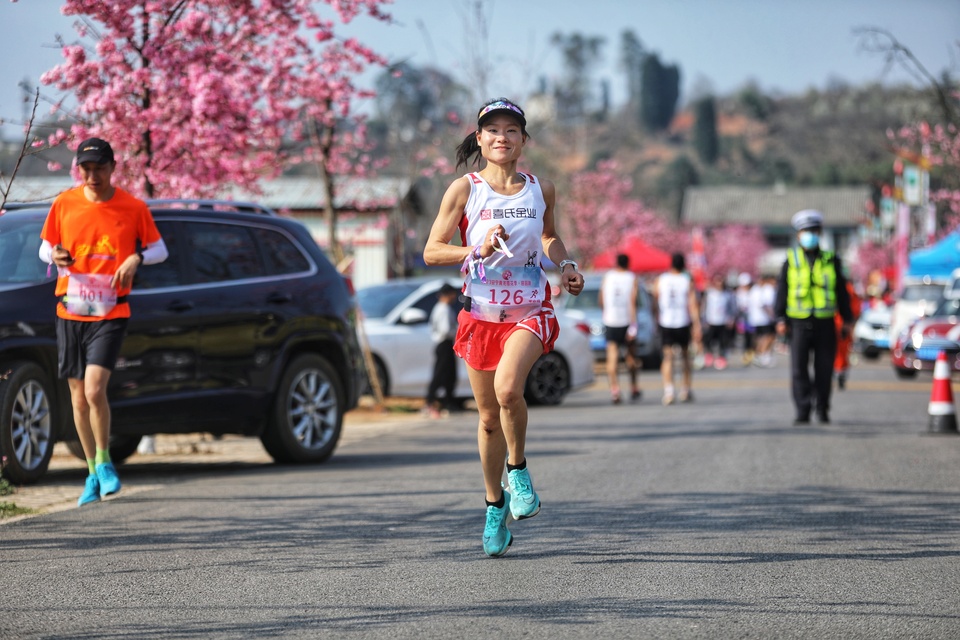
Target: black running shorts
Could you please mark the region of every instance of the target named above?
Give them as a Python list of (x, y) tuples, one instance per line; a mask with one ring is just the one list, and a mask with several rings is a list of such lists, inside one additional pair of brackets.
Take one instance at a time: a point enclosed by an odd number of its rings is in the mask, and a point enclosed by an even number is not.
[(56, 317), (56, 327), (58, 350), (58, 371), (60, 379), (83, 379), (87, 365), (97, 365), (112, 371), (119, 356), (128, 322), (128, 318), (121, 318), (97, 321), (75, 321)]
[(623, 327), (615, 327), (605, 326), (605, 338), (608, 343), (614, 343), (620, 346), (624, 346), (633, 341), (627, 337), (629, 327), (625, 326)]
[(660, 327), (662, 344), (664, 347), (676, 345), (684, 348), (689, 346), (692, 336), (691, 326), (689, 325), (683, 327), (675, 328)]

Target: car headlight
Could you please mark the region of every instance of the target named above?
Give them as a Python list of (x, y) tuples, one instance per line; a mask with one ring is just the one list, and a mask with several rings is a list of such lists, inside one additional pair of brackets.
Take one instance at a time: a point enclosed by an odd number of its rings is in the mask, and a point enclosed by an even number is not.
[(923, 340), (923, 335), (920, 333), (916, 333), (911, 336), (911, 342), (914, 348), (914, 349), (918, 349), (922, 346)]

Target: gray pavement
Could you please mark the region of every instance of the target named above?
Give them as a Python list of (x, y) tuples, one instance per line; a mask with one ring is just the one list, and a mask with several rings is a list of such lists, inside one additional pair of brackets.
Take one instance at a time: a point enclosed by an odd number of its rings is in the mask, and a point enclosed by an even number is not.
[[(847, 391), (836, 393), (832, 424), (794, 428), (784, 362), (774, 368), (698, 372), (694, 404), (662, 407), (655, 375), (645, 371), (642, 403), (611, 406), (604, 382), (570, 396), (561, 407), (533, 409), (527, 458), (545, 507), (536, 518), (511, 525), (516, 540), (504, 559), (486, 559), (480, 548), (483, 514), (473, 412), (433, 422), (410, 415), (389, 419), (370, 436), (345, 441), (327, 464), (309, 468), (225, 459), (196, 465), (197, 452), (178, 462), (143, 462), (124, 466), (125, 492), (101, 505), (52, 512), (0, 526), (0, 637), (47, 638), (337, 637), (378, 638), (522, 637), (531, 638), (957, 638), (960, 617), (960, 437), (927, 435), (930, 376), (899, 382), (882, 362), (858, 366)], [(53, 472), (82, 480), (83, 469)]]
[[(156, 436), (155, 454), (134, 454), (120, 467), (147, 471), (134, 482), (124, 482), (122, 496), (156, 489), (179, 479), (178, 473), (170, 473), (171, 468), (243, 467), (272, 464), (272, 460), (263, 448), (259, 439), (229, 435), (218, 439), (206, 433), (189, 433), (185, 434), (163, 434)], [(15, 494), (4, 498), (20, 507), (31, 509), (31, 514), (0, 519), (0, 526), (20, 520), (76, 507), (76, 502), (83, 485), (86, 469), (85, 463), (73, 455), (63, 443), (56, 443), (48, 472), (39, 483), (20, 487)], [(363, 398), (360, 407), (345, 416), (340, 446), (345, 446), (414, 424), (429, 423), (417, 410), (422, 404), (418, 399), (392, 399), (384, 406), (375, 408), (371, 398)], [(107, 499), (119, 499), (121, 494)]]

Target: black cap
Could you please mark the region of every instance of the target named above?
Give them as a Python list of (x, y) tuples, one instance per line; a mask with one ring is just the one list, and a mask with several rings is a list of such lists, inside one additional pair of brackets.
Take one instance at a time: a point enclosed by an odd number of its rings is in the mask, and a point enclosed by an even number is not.
[(100, 164), (106, 164), (114, 161), (114, 154), (110, 144), (103, 140), (98, 138), (91, 138), (82, 142), (77, 148), (77, 156), (76, 161), (78, 165), (87, 162), (92, 162)]
[(451, 295), (459, 293), (458, 289), (450, 284), (445, 282), (438, 291), (438, 295), (442, 296), (447, 295)]

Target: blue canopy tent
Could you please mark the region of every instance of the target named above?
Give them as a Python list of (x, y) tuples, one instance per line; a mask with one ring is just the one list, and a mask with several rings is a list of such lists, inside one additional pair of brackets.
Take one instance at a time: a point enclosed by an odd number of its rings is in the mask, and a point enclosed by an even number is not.
[(944, 279), (949, 277), (954, 269), (960, 268), (960, 231), (954, 231), (933, 245), (912, 251), (909, 255), (909, 266), (906, 276), (915, 277), (929, 276), (935, 279)]

